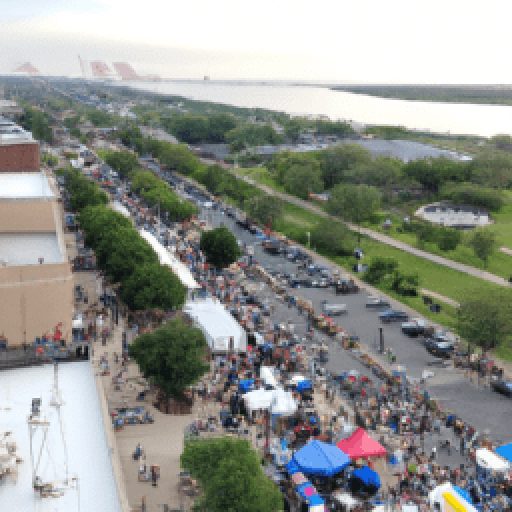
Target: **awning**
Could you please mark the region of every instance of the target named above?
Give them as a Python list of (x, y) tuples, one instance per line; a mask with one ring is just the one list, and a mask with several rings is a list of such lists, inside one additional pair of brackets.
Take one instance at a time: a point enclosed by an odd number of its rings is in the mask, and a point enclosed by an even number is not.
[(504, 459), (486, 448), (480, 448), (475, 451), (477, 465), (485, 469), (493, 471), (501, 472), (505, 472), (510, 468), (510, 464)]
[(353, 460), (360, 458), (382, 457), (386, 455), (386, 449), (379, 443), (369, 436), (363, 428), (358, 428), (349, 438), (343, 439), (337, 443), (337, 447), (349, 456)]

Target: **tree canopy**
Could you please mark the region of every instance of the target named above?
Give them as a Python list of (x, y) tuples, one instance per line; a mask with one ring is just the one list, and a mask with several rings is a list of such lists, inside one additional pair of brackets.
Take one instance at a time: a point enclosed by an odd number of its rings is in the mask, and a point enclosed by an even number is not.
[(358, 223), (371, 219), (380, 206), (381, 198), (380, 192), (374, 187), (366, 185), (339, 184), (332, 189), (330, 197), (327, 203), (327, 209), (331, 214), (339, 216), (348, 221), (352, 221)]
[(469, 342), (477, 345), (485, 349), (495, 348), (500, 344), (505, 342), (509, 339), (512, 328), (512, 303), (510, 291), (506, 290), (496, 290), (490, 291), (481, 290), (469, 296), (462, 302), (458, 311), (458, 333)]
[(277, 512), (283, 510), (283, 497), (276, 485), (263, 474), (258, 456), (247, 441), (233, 438), (216, 438), (199, 440), (186, 443), (181, 459), (182, 466), (198, 479), (205, 493), (196, 505), (197, 510), (208, 512)]
[(208, 262), (218, 268), (222, 268), (227, 266), (236, 261), (239, 257), (241, 253), (235, 236), (224, 226), (205, 232), (201, 235), (200, 246), (201, 250), (205, 253), (206, 258)]
[(344, 225), (340, 222), (334, 222), (328, 219), (323, 219), (311, 230), (311, 243), (314, 248), (335, 256), (351, 255), (355, 246), (355, 241), (353, 233)]
[(483, 228), (475, 229), (470, 238), (468, 243), (473, 249), (476, 256), (483, 261), (484, 265), (487, 265), (489, 257), (493, 252), (495, 248), (496, 244), (496, 238), (493, 232), (487, 229)]
[(278, 219), (282, 216), (283, 210), (283, 204), (281, 200), (275, 197), (266, 195), (260, 195), (258, 196), (254, 196), (244, 203), (244, 205), (247, 215), (252, 219), (266, 226), (272, 227)]
[(104, 158), (105, 162), (122, 176), (126, 177), (133, 171), (139, 167), (138, 159), (136, 155), (129, 151), (108, 151)]
[(181, 319), (177, 318), (168, 322), (151, 333), (138, 336), (129, 348), (130, 356), (134, 358), (144, 376), (160, 389), (166, 398), (171, 398), (181, 399), (187, 387), (193, 384), (207, 371), (209, 366), (205, 362), (206, 344), (203, 334), (199, 329), (188, 325)]

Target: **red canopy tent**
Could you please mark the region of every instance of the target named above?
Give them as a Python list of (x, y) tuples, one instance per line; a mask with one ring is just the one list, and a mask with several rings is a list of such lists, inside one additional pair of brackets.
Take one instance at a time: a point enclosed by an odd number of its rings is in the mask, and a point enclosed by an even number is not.
[(343, 439), (337, 443), (338, 448), (348, 455), (353, 460), (360, 458), (366, 459), (374, 457), (381, 457), (386, 456), (386, 449), (378, 442), (371, 438), (363, 428), (358, 428), (349, 438)]

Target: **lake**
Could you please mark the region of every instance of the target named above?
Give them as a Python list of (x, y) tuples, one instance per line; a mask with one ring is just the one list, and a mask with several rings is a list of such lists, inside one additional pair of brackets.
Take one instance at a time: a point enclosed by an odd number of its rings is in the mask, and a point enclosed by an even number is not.
[[(284, 112), (295, 115), (323, 115), (333, 119), (342, 119), (364, 124), (395, 125), (413, 129), (442, 133), (491, 136), (500, 133), (512, 134), (512, 106), (438, 103), (387, 99), (331, 90), (326, 87), (316, 86), (298, 86), (274, 84), (264, 85), (207, 81), (177, 81), (173, 82), (135, 82), (128, 84), (133, 87), (154, 92), (181, 96), (192, 99), (222, 103), (242, 107), (257, 107)], [(127, 85), (126, 81), (115, 85)]]
[[(42, 397), (41, 415), (50, 420), (48, 439), (48, 451), (43, 449), (39, 473), (45, 479), (62, 478), (65, 457), (55, 410), (48, 405), (53, 384), (53, 367), (49, 365), (9, 370), (0, 372), (0, 432), (11, 431), (18, 448), (17, 452), (24, 461), (19, 465), (17, 482), (9, 477), (0, 482), (0, 511), (33, 512), (120, 512), (120, 505), (112, 469), (92, 367), (89, 362), (63, 363), (59, 368), (59, 386), (65, 403), (61, 410), (65, 438), (68, 454), (70, 476), (77, 475), (79, 479), (79, 493), (73, 489), (67, 491), (63, 497), (42, 499), (32, 490), (29, 431), (27, 423), (32, 398)], [(34, 436), (34, 443), (39, 449), (41, 436)]]

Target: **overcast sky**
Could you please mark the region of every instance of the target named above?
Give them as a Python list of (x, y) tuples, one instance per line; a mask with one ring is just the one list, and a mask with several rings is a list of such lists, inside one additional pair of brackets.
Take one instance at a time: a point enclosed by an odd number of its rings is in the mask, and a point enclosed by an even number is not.
[(253, 1), (237, 0), (0, 0), (0, 72), (10, 72), (19, 64), (29, 61), (46, 74), (80, 75), (78, 53), (86, 60), (129, 61), (140, 74), (154, 73), (173, 78), (200, 78), (208, 74), (213, 79), (293, 79), (360, 82), (445, 83), (512, 83), (510, 29), (512, 2), (508, 0), (268, 0)]

